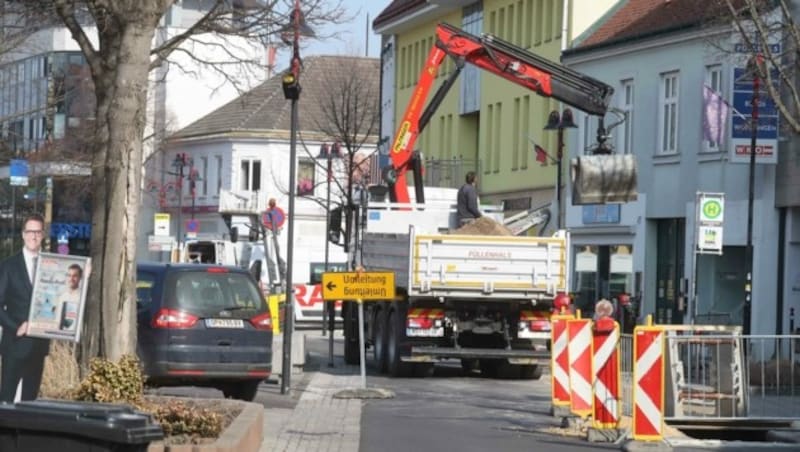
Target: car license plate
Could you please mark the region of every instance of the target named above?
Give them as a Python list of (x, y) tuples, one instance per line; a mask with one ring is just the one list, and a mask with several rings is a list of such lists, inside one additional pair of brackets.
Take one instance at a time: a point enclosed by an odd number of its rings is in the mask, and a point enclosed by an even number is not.
[(242, 319), (206, 319), (205, 322), (207, 327), (212, 328), (243, 328), (244, 326)]

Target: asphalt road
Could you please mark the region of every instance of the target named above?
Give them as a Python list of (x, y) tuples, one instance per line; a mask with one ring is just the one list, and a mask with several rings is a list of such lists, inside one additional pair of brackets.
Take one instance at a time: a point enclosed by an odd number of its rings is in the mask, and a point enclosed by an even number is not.
[[(457, 363), (436, 365), (434, 377), (394, 379), (379, 375), (372, 367), (369, 350), (367, 356), (367, 387), (393, 390), (396, 395), (394, 399), (366, 400), (362, 411), (360, 452), (455, 451), (501, 451), (506, 452), (538, 450), (559, 451), (619, 450), (619, 446), (610, 444), (589, 444), (585, 440), (551, 433), (558, 430), (561, 420), (550, 416), (549, 375), (545, 375), (540, 381), (486, 379), (478, 373), (465, 374)], [(308, 363), (326, 365), (328, 354), (327, 338), (307, 341)], [(342, 353), (341, 339), (336, 338), (335, 353)], [(318, 332), (310, 332), (310, 336), (318, 336)]]
[(584, 440), (555, 434), (561, 421), (550, 416), (549, 382), (546, 375), (541, 381), (485, 379), (477, 373), (465, 375), (458, 365), (438, 365), (433, 377), (422, 379), (392, 379), (380, 376), (368, 376), (368, 386), (394, 390), (395, 399), (367, 401), (362, 412), (361, 429), (361, 452), (425, 450), (482, 451), (528, 451), (532, 450), (573, 451), (608, 449), (618, 450), (620, 446), (589, 444)]

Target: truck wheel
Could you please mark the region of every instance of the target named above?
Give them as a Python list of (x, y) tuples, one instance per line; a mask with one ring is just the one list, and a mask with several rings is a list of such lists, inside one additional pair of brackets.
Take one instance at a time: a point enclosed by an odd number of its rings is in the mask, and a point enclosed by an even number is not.
[(343, 307), (343, 321), (344, 343), (344, 359), (346, 364), (351, 365), (356, 365), (360, 364), (360, 356), (358, 332), (357, 314), (353, 311), (355, 311), (353, 303), (347, 302)]
[(521, 365), (519, 374), (521, 379), (536, 380), (540, 379), (543, 371), (541, 366), (537, 365)]
[(411, 369), (411, 365), (402, 361), (400, 355), (400, 345), (405, 336), (404, 332), (400, 327), (401, 320), (396, 312), (391, 312), (388, 317), (387, 340), (387, 368), (388, 372), (391, 377), (405, 377), (409, 376)]
[(461, 361), (461, 367), (464, 373), (470, 374), (474, 371), (478, 370), (479, 366), (478, 360), (474, 359), (462, 358)]
[(508, 363), (507, 359), (482, 359), (480, 362), (481, 373), (484, 377), (498, 379), (511, 379), (515, 378), (519, 375), (518, 366), (514, 366)]
[(377, 314), (374, 327), (375, 333), (373, 349), (374, 360), (377, 371), (384, 374), (387, 370), (387, 309), (381, 309)]
[(481, 359), (479, 362), (480, 369), (481, 371), (481, 375), (486, 378), (497, 378), (499, 377), (501, 365), (500, 360), (496, 359)]
[(435, 368), (433, 363), (415, 363), (413, 369), (414, 377), (421, 378), (427, 378), (433, 376)]

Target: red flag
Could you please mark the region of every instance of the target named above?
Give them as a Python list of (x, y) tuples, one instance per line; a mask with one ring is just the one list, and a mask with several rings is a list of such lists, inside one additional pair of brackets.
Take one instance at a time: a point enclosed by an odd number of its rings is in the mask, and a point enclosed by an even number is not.
[(547, 159), (548, 155), (546, 151), (540, 146), (538, 144), (534, 144), (534, 150), (536, 154), (536, 161), (542, 164), (542, 165), (546, 165), (547, 163)]

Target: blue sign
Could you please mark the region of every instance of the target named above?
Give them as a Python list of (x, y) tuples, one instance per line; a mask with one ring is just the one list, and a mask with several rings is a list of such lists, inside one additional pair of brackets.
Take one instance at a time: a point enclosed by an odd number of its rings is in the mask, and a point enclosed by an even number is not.
[[(734, 45), (734, 53), (752, 53), (752, 49), (747, 44), (739, 42)], [(768, 45), (771, 53), (775, 54), (779, 54), (781, 51), (781, 47), (780, 43), (772, 43)], [(753, 47), (757, 48), (761, 45), (759, 44), (761, 43), (755, 42)]]
[[(748, 163), (750, 159), (752, 134), (753, 92), (754, 85), (752, 74), (745, 68), (733, 68), (733, 100), (732, 105), (735, 110), (731, 123), (731, 162)], [(779, 113), (774, 100), (770, 98), (767, 92), (766, 81), (762, 81), (759, 91), (757, 108), (758, 114), (756, 136), (756, 161), (760, 163), (777, 163), (777, 142), (779, 134)], [(778, 78), (777, 72), (772, 71), (773, 84)]]
[(53, 223), (51, 226), (51, 232), (50, 237), (54, 236), (58, 237), (62, 235), (65, 235), (71, 238), (90, 239), (91, 235), (91, 223)]
[(17, 159), (12, 159), (10, 162), (10, 185), (15, 186), (28, 186), (29, 166), (27, 160)]
[(191, 219), (186, 222), (186, 231), (192, 233), (197, 233), (199, 230), (199, 222), (195, 219)]
[(621, 208), (620, 204), (598, 204), (596, 205), (586, 205), (582, 206), (582, 218), (583, 224), (620, 224)]

